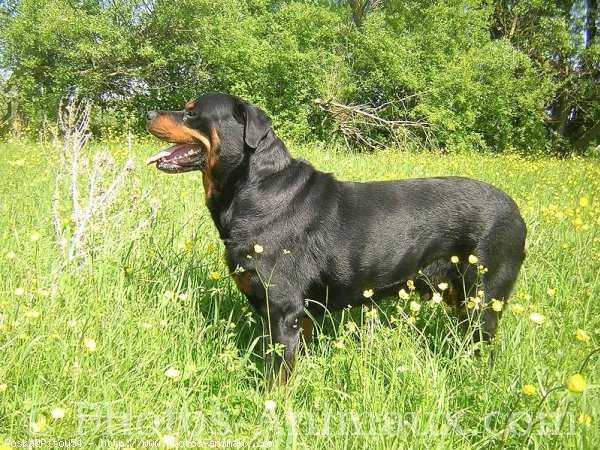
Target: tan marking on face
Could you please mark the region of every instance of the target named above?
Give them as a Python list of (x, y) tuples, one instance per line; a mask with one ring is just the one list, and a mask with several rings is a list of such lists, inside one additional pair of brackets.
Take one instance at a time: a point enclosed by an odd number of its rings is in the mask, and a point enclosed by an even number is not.
[(185, 108), (186, 110), (190, 110), (194, 108), (196, 106), (196, 102), (193, 100), (186, 103)]
[(220, 140), (215, 128), (210, 128), (210, 143), (207, 161), (205, 168), (203, 171), (203, 183), (206, 200), (210, 199), (216, 191), (216, 169), (218, 164), (220, 153)]
[(159, 139), (173, 143), (194, 143), (203, 144), (207, 152), (210, 152), (211, 143), (209, 138), (199, 131), (182, 125), (174, 121), (172, 117), (166, 114), (162, 114), (148, 124), (148, 131)]

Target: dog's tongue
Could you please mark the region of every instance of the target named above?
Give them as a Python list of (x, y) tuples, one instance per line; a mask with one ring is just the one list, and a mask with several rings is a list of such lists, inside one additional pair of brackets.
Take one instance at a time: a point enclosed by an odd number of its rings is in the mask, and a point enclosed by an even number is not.
[(165, 157), (171, 156), (175, 153), (184, 153), (190, 150), (198, 149), (199, 146), (195, 144), (177, 144), (173, 146), (159, 152), (147, 159), (146, 164), (149, 165)]

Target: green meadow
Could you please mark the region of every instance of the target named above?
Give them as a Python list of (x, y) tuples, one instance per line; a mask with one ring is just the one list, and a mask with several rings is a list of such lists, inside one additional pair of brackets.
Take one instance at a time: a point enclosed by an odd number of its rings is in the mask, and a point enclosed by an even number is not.
[(161, 143), (136, 139), (131, 143), (93, 143), (83, 151), (90, 164), (78, 167), (78, 202), (84, 211), (90, 194), (87, 172), (93, 172), (92, 154), (107, 147), (116, 164), (106, 166), (105, 179), (113, 179), (128, 156), (134, 163), (110, 198), (102, 196), (111, 186), (98, 183), (94, 195), (107, 201), (94, 209), (72, 250), (74, 258), (63, 255), (77, 231), (73, 217), (71, 169), (64, 172), (56, 191), (60, 152), (51, 144), (1, 143), (0, 151), (0, 449), (67, 446), (83, 448), (185, 448), (195, 447), (322, 448), (600, 448), (600, 398), (600, 319), (600, 161), (596, 158), (501, 155), (448, 155), (386, 151), (372, 154), (350, 154), (325, 147), (290, 145), (292, 153), (343, 179), (358, 181), (444, 175), (470, 176), (500, 187), (517, 201), (528, 227), (527, 256), (512, 298), (504, 304), (498, 337), (477, 359), (462, 341), (455, 319), (439, 303), (397, 298), (317, 319), (312, 343), (305, 345), (288, 386), (266, 390), (260, 321), (235, 287), (222, 260), (224, 250), (205, 206), (200, 172), (169, 176), (143, 164), (145, 159), (159, 149)]

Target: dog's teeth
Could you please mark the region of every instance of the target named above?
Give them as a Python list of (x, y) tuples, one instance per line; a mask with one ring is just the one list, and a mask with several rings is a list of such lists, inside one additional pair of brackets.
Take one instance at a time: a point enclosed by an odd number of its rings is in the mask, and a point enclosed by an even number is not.
[(164, 157), (169, 156), (170, 156), (172, 152), (166, 151), (162, 151), (158, 153), (151, 157), (146, 160), (146, 164), (149, 165), (155, 162)]

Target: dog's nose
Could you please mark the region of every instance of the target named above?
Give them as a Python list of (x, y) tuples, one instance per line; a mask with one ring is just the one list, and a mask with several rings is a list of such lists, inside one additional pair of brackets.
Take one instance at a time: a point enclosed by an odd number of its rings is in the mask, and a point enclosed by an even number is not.
[(155, 111), (148, 111), (147, 114), (147, 121), (151, 121), (157, 117), (158, 115), (159, 114)]

